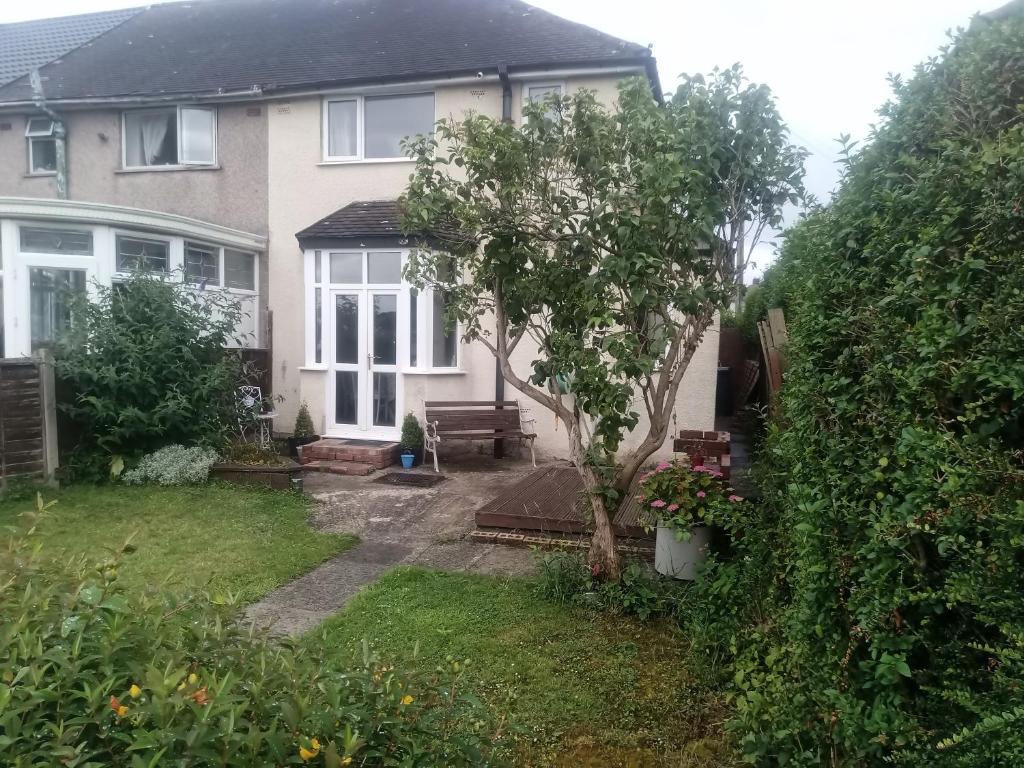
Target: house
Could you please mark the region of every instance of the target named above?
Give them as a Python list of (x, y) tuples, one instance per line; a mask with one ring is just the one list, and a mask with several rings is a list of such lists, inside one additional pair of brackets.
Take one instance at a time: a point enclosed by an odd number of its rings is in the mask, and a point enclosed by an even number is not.
[[(413, 167), (398, 148), (402, 137), (428, 131), (436, 119), (473, 111), (519, 122), (525, 101), (587, 87), (611, 105), (619, 79), (640, 74), (660, 89), (651, 51), (513, 0), (206, 0), (151, 6), (126, 13), (117, 23), (39, 68), (39, 95), (27, 73), (0, 87), (0, 248), (3, 254), (3, 341), (7, 356), (29, 355), (64, 323), (57, 287), (110, 283), (139, 266), (166, 272), (206, 290), (230, 290), (248, 304), (247, 345), (270, 350), (274, 393), (282, 398), (277, 429), (287, 433), (300, 403), (307, 401), (317, 427), (324, 435), (386, 440), (397, 439), (402, 416), (430, 400), (495, 399), (495, 364), (487, 350), (444, 330), (442, 297), (412, 290), (401, 275), (410, 245), (399, 229), (395, 203)], [(678, 428), (713, 429), (717, 327), (695, 357), (681, 390), (677, 412)], [(537, 447), (541, 453), (565, 455), (567, 442), (558, 425), (541, 417)]]

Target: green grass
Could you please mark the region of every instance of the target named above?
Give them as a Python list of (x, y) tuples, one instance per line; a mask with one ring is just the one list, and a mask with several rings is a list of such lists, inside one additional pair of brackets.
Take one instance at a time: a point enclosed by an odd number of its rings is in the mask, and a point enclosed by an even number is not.
[(422, 663), (430, 665), (449, 656), (470, 660), (468, 675), (473, 691), (490, 705), (514, 738), (514, 764), (528, 766), (720, 766), (732, 764), (720, 729), (725, 707), (706, 684), (686, 668), (686, 639), (672, 626), (637, 622), (555, 604), (537, 596), (530, 582), (400, 567), (361, 592), (348, 607), (305, 638), (308, 643), (324, 643), (338, 659), (353, 656), (365, 636), (385, 659), (408, 663), (418, 640)]
[[(45, 514), (38, 530), (46, 555), (58, 560), (82, 554), (92, 559), (103, 559), (109, 549), (121, 546), (131, 534), (137, 551), (129, 555), (120, 570), (120, 580), (130, 588), (165, 585), (170, 590), (205, 589), (221, 594), (229, 591), (243, 601), (253, 600), (356, 543), (353, 536), (317, 533), (308, 527), (310, 501), (296, 494), (213, 484), (193, 487), (74, 486), (58, 491), (44, 493), (44, 499), (57, 501)], [(35, 507), (34, 499), (0, 499), (0, 526), (16, 525), (20, 514)]]

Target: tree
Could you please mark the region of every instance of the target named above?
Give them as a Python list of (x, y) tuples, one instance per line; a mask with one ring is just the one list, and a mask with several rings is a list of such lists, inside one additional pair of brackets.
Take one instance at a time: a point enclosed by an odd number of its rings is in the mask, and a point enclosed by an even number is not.
[[(717, 309), (726, 305), (735, 288), (738, 227), (749, 221), (762, 230), (779, 222), (781, 206), (800, 195), (802, 152), (786, 142), (785, 129), (765, 89), (743, 85), (738, 68), (687, 81), (685, 94), (670, 105), (659, 104), (641, 78), (620, 85), (618, 111), (609, 111), (588, 90), (527, 106), (522, 127), (476, 115), (440, 121), (434, 136), (419, 137), (407, 146), (417, 165), (403, 202), (405, 231), (430, 233), (432, 246), (415, 250), (407, 272), (414, 282), (444, 292), (449, 322), (460, 322), (465, 339), (481, 342), (495, 355), (506, 381), (566, 424), (572, 453), (592, 504), (595, 526), (590, 564), (609, 578), (618, 578), (619, 563), (610, 521), (638, 471), (666, 439), (681, 380)], [(536, 348), (529, 375), (522, 375), (509, 360), (519, 346), (528, 343)], [(640, 407), (647, 416), (647, 433), (637, 446), (619, 455), (624, 434), (640, 424)], [(557, 382), (568, 382), (570, 394), (564, 394)], [(767, 145), (776, 151), (749, 151)]]

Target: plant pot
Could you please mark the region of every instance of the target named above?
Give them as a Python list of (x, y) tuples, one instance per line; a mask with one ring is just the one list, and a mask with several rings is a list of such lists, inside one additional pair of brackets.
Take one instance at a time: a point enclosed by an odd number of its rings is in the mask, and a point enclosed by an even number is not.
[(298, 459), (298, 448), (305, 445), (318, 441), (321, 438), (315, 434), (310, 436), (302, 437), (290, 437), (286, 438), (287, 447), (289, 456), (294, 459)]
[(683, 580), (694, 580), (697, 568), (706, 558), (711, 536), (710, 528), (705, 525), (690, 526), (690, 539), (682, 542), (676, 538), (676, 529), (658, 525), (655, 546), (655, 570), (664, 575)]
[(410, 453), (405, 453), (400, 456), (401, 464), (404, 469), (411, 469), (414, 465), (416, 458), (414, 454)]

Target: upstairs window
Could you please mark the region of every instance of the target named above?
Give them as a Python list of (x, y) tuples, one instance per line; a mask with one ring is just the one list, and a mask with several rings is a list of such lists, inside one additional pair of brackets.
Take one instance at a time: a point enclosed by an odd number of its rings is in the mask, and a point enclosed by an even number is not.
[(54, 122), (48, 118), (30, 118), (27, 123), (25, 133), (28, 145), (29, 169), (29, 174), (47, 175), (56, 173), (56, 141), (54, 137), (55, 127)]
[(377, 96), (357, 96), (326, 100), (324, 111), (324, 158), (329, 161), (382, 160), (406, 159), (401, 147), (401, 141), (407, 137), (432, 133), (434, 122), (434, 93)]
[(159, 109), (134, 111), (123, 113), (123, 162), (125, 169), (176, 166), (210, 166), (216, 163), (216, 114), (214, 109), (197, 107), (171, 107)]

